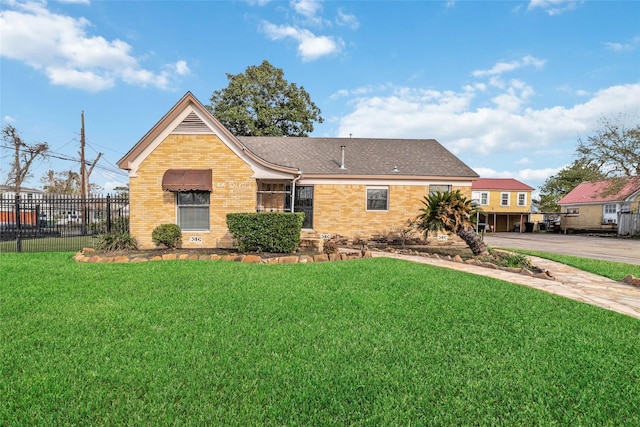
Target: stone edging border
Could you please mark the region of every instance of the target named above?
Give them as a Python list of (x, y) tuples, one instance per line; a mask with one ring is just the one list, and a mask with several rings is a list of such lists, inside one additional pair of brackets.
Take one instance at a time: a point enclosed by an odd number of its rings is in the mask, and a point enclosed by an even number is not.
[[(254, 254), (203, 255), (168, 253), (161, 255), (145, 255), (137, 254), (133, 256), (100, 254), (93, 248), (82, 248), (73, 258), (76, 262), (91, 263), (121, 263), (172, 260), (219, 260), (239, 262), (254, 264), (289, 264), (337, 261), (365, 258), (372, 258), (370, 250), (354, 251), (341, 249), (340, 253), (330, 254), (302, 255), (290, 255), (278, 257), (269, 257), (265, 258)], [(414, 251), (407, 251), (406, 255), (413, 255), (453, 262), (462, 263), (521, 274), (531, 277), (549, 280), (555, 280), (553, 274), (547, 270), (537, 273), (525, 268), (501, 267), (494, 264), (473, 259), (464, 260), (458, 255), (451, 257), (450, 255), (442, 256)], [(640, 278), (628, 274), (621, 282), (640, 288)]]
[(502, 267), (489, 262), (485, 262), (475, 259), (469, 259), (465, 260), (458, 255), (452, 256), (448, 255), (444, 256), (415, 251), (406, 251), (404, 252), (398, 251), (393, 252), (410, 255), (447, 261), (472, 265), (524, 275), (529, 277), (550, 280), (556, 280), (553, 274), (549, 270), (539, 269), (543, 271), (535, 272), (526, 268), (508, 267)]
[(371, 251), (348, 251), (331, 254), (301, 255), (289, 255), (277, 257), (264, 257), (254, 254), (234, 254), (222, 255), (212, 254), (202, 255), (183, 253), (166, 253), (162, 255), (146, 255), (142, 254), (126, 255), (110, 255), (107, 253), (98, 253), (94, 248), (84, 248), (73, 256), (74, 261), (85, 263), (128, 263), (169, 260), (219, 260), (239, 262), (254, 264), (289, 264), (339, 261), (364, 258), (371, 258)]

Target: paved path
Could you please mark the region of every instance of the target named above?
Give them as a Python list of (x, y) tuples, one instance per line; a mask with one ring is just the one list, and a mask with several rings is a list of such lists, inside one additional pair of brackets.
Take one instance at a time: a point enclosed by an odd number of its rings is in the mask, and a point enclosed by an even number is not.
[(640, 239), (625, 239), (613, 237), (601, 237), (578, 235), (570, 235), (547, 233), (486, 233), (483, 238), (490, 247), (525, 249), (604, 260), (621, 262), (631, 264), (640, 264)]
[(384, 252), (372, 251), (372, 257), (388, 257), (448, 268), (469, 273), (486, 276), (534, 288), (600, 307), (628, 315), (640, 319), (640, 288), (590, 273), (557, 262), (535, 257), (530, 257), (533, 264), (554, 274), (555, 280), (540, 279), (526, 276), (521, 274), (467, 264), (415, 255), (407, 255)]

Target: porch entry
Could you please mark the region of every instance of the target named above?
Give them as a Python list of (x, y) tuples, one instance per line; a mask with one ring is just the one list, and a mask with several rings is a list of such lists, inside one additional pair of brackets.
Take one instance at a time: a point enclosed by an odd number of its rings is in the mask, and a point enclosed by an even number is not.
[[(258, 185), (256, 210), (259, 212), (291, 212), (291, 182), (271, 182), (259, 181)], [(302, 228), (313, 228), (313, 186), (300, 185), (295, 187), (294, 198), (294, 212), (303, 212), (305, 216)]]
[(303, 212), (305, 215), (304, 221), (301, 228), (312, 229), (313, 227), (313, 186), (295, 186), (294, 207), (294, 212)]

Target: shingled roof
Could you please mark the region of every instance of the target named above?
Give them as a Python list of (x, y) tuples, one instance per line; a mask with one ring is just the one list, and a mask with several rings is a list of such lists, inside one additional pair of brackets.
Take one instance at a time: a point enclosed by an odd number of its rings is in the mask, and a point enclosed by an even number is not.
[[(188, 91), (179, 102), (162, 118), (153, 127), (118, 163), (119, 168), (135, 171), (149, 151), (149, 147), (157, 143), (167, 130), (173, 133), (216, 134), (231, 146), (240, 149), (254, 161), (269, 169), (286, 173), (302, 173), (305, 177), (332, 178), (371, 178), (384, 177), (388, 179), (422, 179), (475, 180), (479, 175), (434, 139), (329, 138), (299, 137), (237, 137), (232, 134)], [(341, 168), (342, 156), (341, 146), (344, 146), (344, 168)]]
[(515, 179), (511, 178), (480, 178), (472, 183), (472, 190), (495, 190), (518, 191), (531, 191), (535, 189)]
[(558, 205), (564, 205), (586, 203), (594, 203), (617, 202), (624, 201), (636, 194), (640, 194), (640, 176), (634, 176), (636, 177), (619, 178), (612, 180), (608, 180), (593, 182), (583, 182), (558, 201)]
[[(297, 168), (306, 176), (384, 176), (461, 177), (474, 179), (479, 175), (450, 152), (437, 141), (433, 139), (387, 139), (367, 138), (261, 137), (236, 137), (244, 146), (257, 156), (277, 165)], [(344, 168), (341, 168), (342, 154), (341, 146), (344, 146)]]

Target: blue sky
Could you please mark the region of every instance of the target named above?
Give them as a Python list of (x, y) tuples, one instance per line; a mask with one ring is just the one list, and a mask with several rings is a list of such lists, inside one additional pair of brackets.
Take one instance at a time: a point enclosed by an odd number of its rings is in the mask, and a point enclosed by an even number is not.
[[(126, 173), (117, 169), (116, 162), (189, 90), (206, 105), (213, 91), (227, 87), (227, 73), (236, 74), (265, 60), (282, 69), (286, 79), (307, 89), (326, 121), (317, 125), (312, 136), (435, 138), (483, 177), (512, 177), (538, 188), (545, 180), (574, 159), (577, 140), (593, 133), (600, 118), (620, 116), (634, 125), (640, 118), (640, 1), (577, 1), (555, 0), (507, 1), (249, 1), (24, 1), (2, 0), (0, 7), (0, 118), (2, 126), (12, 124), (26, 143), (48, 142), (56, 157), (79, 158), (80, 116), (84, 110), (88, 160), (103, 154), (90, 179), (107, 190), (128, 181)], [(39, 188), (46, 170), (79, 170), (79, 163), (52, 157), (33, 168), (34, 176), (25, 185)], [(11, 159), (11, 151), (0, 149), (0, 180), (5, 181)]]

